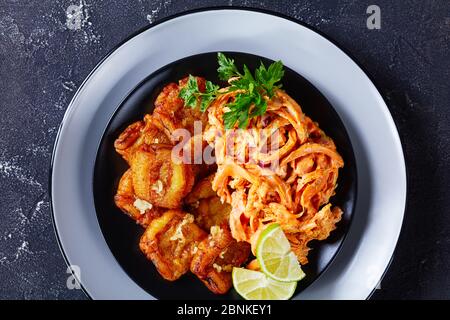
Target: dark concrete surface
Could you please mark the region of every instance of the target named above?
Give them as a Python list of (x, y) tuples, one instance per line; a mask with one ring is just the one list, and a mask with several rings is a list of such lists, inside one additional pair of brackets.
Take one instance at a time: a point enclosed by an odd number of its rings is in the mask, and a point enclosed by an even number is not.
[[(450, 297), (450, 153), (450, 76), (450, 4), (447, 0), (437, 1), (426, 0), (394, 1), (385, 0), (365, 1), (344, 0), (334, 1), (307, 0), (303, 1), (145, 1), (44, 0), (40, 1), (0, 0), (0, 299), (86, 299), (81, 290), (69, 290), (66, 286), (66, 266), (57, 244), (52, 225), (48, 191), (49, 169), (53, 143), (61, 120), (72, 96), (90, 71), (104, 55), (132, 33), (161, 18), (189, 9), (218, 5), (236, 5), (263, 8), (279, 12), (308, 23), (329, 36), (354, 56), (371, 75), (385, 96), (400, 133), (407, 161), (409, 194), (404, 226), (392, 264), (373, 299), (422, 299)], [(82, 5), (83, 18), (80, 30), (69, 30), (66, 25), (66, 10), (70, 4)], [(369, 30), (366, 26), (366, 7), (376, 3), (381, 9), (381, 30)]]

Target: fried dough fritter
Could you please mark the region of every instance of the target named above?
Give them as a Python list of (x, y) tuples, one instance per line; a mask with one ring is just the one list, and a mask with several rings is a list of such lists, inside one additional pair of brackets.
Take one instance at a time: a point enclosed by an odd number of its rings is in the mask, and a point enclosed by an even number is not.
[[(116, 150), (131, 167), (122, 176), (114, 199), (117, 206), (146, 229), (140, 240), (139, 247), (148, 259), (152, 261), (163, 278), (174, 281), (190, 270), (215, 293), (226, 293), (232, 285), (230, 269), (234, 266), (239, 266), (248, 259), (250, 248), (247, 243), (238, 243), (232, 238), (228, 223), (228, 219), (231, 208), (228, 204), (223, 204), (212, 189), (211, 182), (213, 175), (203, 179), (194, 186), (195, 180), (208, 174), (211, 168), (204, 164), (185, 164), (172, 161), (172, 149), (177, 142), (173, 137), (173, 132), (177, 129), (187, 129), (192, 137), (181, 151), (189, 154), (193, 154), (196, 138), (201, 140), (202, 151), (206, 145), (200, 135), (194, 137), (194, 121), (201, 121), (203, 129), (207, 122), (207, 114), (191, 108), (185, 108), (182, 100), (178, 97), (180, 88), (186, 83), (187, 78), (167, 85), (157, 97), (153, 114), (144, 116), (143, 121), (138, 121), (128, 126), (115, 141), (114, 145)], [(200, 90), (204, 90), (205, 82), (204, 78), (197, 78)], [(185, 204), (196, 217), (180, 209)], [(203, 230), (213, 230), (211, 235)]]
[(229, 215), (231, 210), (231, 206), (226, 203), (222, 203), (220, 199), (217, 196), (209, 198), (198, 200), (198, 207), (191, 210), (196, 215), (196, 221), (200, 226), (206, 230), (215, 225), (218, 225), (225, 221), (228, 221)]
[(114, 198), (115, 204), (125, 213), (143, 227), (147, 227), (150, 222), (155, 218), (161, 215), (162, 209), (158, 207), (154, 206), (145, 210), (145, 212), (141, 212), (134, 204), (136, 200), (133, 187), (132, 180), (132, 174), (131, 169), (128, 169), (123, 175), (120, 180), (118, 188), (117, 193)]
[[(179, 96), (180, 89), (187, 83), (187, 77), (176, 83), (171, 83), (165, 86), (155, 101), (155, 108), (153, 114), (155, 126), (171, 138), (173, 145), (180, 142), (184, 143), (182, 154), (189, 155), (190, 162), (195, 176), (201, 176), (203, 172), (207, 171), (207, 167), (204, 163), (198, 164), (202, 159), (203, 152), (196, 155), (194, 151), (195, 149), (193, 145), (196, 140), (202, 146), (202, 152), (208, 144), (202, 139), (202, 133), (207, 124), (207, 113), (202, 112), (197, 108), (186, 108), (183, 101)], [(205, 79), (197, 76), (197, 81), (200, 91), (205, 91)], [(184, 134), (182, 139), (179, 135), (178, 129), (185, 129), (190, 134), (187, 138)], [(195, 130), (195, 124), (197, 121), (197, 130)], [(181, 140), (188, 138), (190, 140)], [(200, 161), (196, 162), (195, 158)]]
[(191, 262), (193, 250), (199, 242), (206, 238), (208, 235), (193, 222), (193, 216), (180, 210), (168, 210), (160, 217), (153, 220), (150, 224), (141, 238), (139, 246), (148, 259), (152, 261), (163, 278), (167, 280), (173, 281), (179, 278), (189, 270)]
[[(179, 96), (180, 89), (187, 83), (188, 77), (180, 80), (178, 84), (172, 83), (166, 85), (156, 99), (155, 103), (154, 116), (157, 121), (157, 125), (170, 136), (171, 136), (174, 131), (181, 128), (188, 130), (192, 137), (194, 135), (194, 121), (201, 121), (203, 129), (206, 127), (207, 121), (207, 113), (200, 112), (199, 108), (188, 108), (184, 107), (184, 101)], [(205, 91), (205, 79), (197, 76), (197, 81), (200, 91)]]
[(233, 267), (241, 266), (248, 258), (250, 254), (250, 245), (245, 242), (237, 242), (232, 236), (227, 221), (220, 226), (213, 226), (208, 237), (200, 242), (191, 262), (190, 270), (215, 294), (224, 294), (231, 288), (232, 284), (231, 272)]
[(153, 205), (165, 208), (173, 209), (181, 207), (182, 200), (186, 194), (190, 192), (194, 183), (194, 177), (191, 166), (187, 164), (173, 162), (171, 156), (171, 146), (161, 145), (144, 145), (135, 152), (130, 161), (134, 191), (137, 197), (149, 202)]
[(185, 201), (188, 204), (192, 204), (201, 199), (204, 199), (217, 196), (216, 192), (212, 189), (212, 181), (214, 178), (214, 174), (212, 174), (198, 182), (194, 187), (190, 193), (186, 196)]
[(153, 116), (148, 114), (144, 116), (144, 120), (133, 123), (124, 130), (115, 141), (114, 146), (117, 152), (129, 163), (131, 158), (135, 151), (139, 149), (139, 147), (143, 145), (164, 144), (171, 144), (170, 136), (168, 136), (155, 124), (155, 120)]
[[(153, 115), (146, 114), (143, 121), (138, 121), (128, 126), (115, 141), (114, 145), (116, 150), (125, 160), (130, 165), (132, 180), (129, 187), (133, 189), (132, 193), (137, 198), (149, 202), (152, 206), (172, 209), (181, 207), (183, 197), (191, 191), (195, 179), (203, 170), (203, 165), (175, 164), (171, 157), (171, 151), (176, 141), (172, 141), (172, 134), (175, 129), (185, 128), (194, 134), (194, 121), (199, 120), (206, 124), (206, 115), (196, 109), (185, 108), (182, 100), (178, 97), (180, 85), (172, 83), (164, 87), (155, 102), (155, 109)], [(118, 206), (132, 217), (136, 217), (135, 210), (131, 204), (131, 192), (124, 198), (117, 192)], [(205, 80), (198, 77), (199, 86), (204, 88)], [(187, 80), (181, 80), (179, 84), (184, 85)]]
[(120, 135), (115, 141), (114, 145), (116, 152), (120, 154), (127, 162), (129, 162), (130, 154), (132, 154), (135, 148), (142, 143), (137, 143), (142, 141), (141, 137), (144, 126), (144, 121), (137, 121), (128, 126)]
[(189, 208), (189, 211), (195, 215), (196, 221), (204, 230), (209, 230), (212, 226), (219, 225), (228, 220), (231, 209), (230, 205), (226, 203), (223, 203), (217, 195), (215, 191), (213, 191), (211, 182), (214, 177), (214, 174), (203, 179), (196, 184), (190, 193), (186, 196), (185, 201)]

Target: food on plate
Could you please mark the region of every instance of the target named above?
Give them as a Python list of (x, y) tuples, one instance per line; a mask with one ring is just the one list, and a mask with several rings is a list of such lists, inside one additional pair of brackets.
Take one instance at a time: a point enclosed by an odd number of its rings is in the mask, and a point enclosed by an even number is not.
[(288, 300), (294, 293), (298, 282), (282, 282), (274, 280), (261, 272), (243, 268), (234, 268), (232, 274), (234, 287), (239, 294), (246, 300)]
[[(199, 121), (205, 126), (207, 122), (207, 115), (199, 110), (199, 108), (184, 108), (184, 101), (179, 96), (182, 89), (186, 84), (188, 80), (185, 78), (179, 81), (179, 84), (172, 83), (165, 86), (156, 99), (153, 114), (157, 121), (157, 125), (170, 136), (175, 130), (180, 128), (188, 130), (194, 136), (194, 127), (195, 121)], [(195, 77), (195, 81), (200, 91), (205, 90), (205, 79), (199, 77)]]
[(267, 275), (271, 278), (283, 282), (299, 281), (305, 277), (305, 274), (302, 270), (295, 254), (291, 250), (291, 246), (287, 238), (279, 224), (273, 223), (268, 226), (260, 235), (257, 243), (256, 254), (259, 268)]
[(132, 177), (132, 172), (129, 168), (123, 175), (120, 180), (115, 198), (114, 198), (116, 206), (143, 227), (147, 227), (150, 222), (161, 214), (162, 209), (158, 207), (154, 206), (147, 202), (136, 197), (134, 191)]
[(139, 245), (141, 250), (154, 264), (160, 274), (167, 280), (174, 281), (184, 274), (189, 270), (194, 250), (198, 243), (206, 237), (206, 233), (195, 224), (193, 216), (180, 210), (169, 210), (151, 222), (140, 239)]
[(181, 163), (176, 163), (171, 159), (172, 147), (160, 144), (144, 145), (137, 150), (133, 155), (130, 162), (134, 190), (135, 196), (156, 206), (166, 208), (179, 208), (184, 197), (189, 193), (193, 186), (194, 182), (194, 173), (190, 165)]
[(252, 260), (245, 268), (234, 267), (232, 273), (233, 285), (237, 292), (245, 299), (249, 300), (253, 299), (264, 300), (273, 299), (284, 300), (288, 299), (293, 295), (298, 281), (304, 278), (305, 276), (295, 255), (291, 250), (290, 244), (279, 224), (272, 223), (259, 235), (257, 243), (256, 255), (257, 259)]
[(214, 226), (220, 225), (224, 222), (228, 222), (231, 209), (230, 205), (220, 200), (215, 191), (213, 191), (211, 183), (215, 175), (211, 175), (198, 182), (190, 193), (186, 196), (184, 200), (188, 207), (190, 212), (194, 214), (196, 218), (196, 221), (203, 229), (208, 230)]
[[(299, 104), (276, 85), (283, 74), (280, 64), (276, 62), (266, 69), (263, 65), (257, 69), (254, 76), (246, 68), (244, 73), (238, 72), (232, 60), (222, 57), (228, 69), (226, 77), (231, 77), (230, 85), (218, 94), (208, 107), (208, 127), (205, 133), (206, 140), (214, 145), (216, 160), (218, 166), (212, 186), (222, 200), (232, 205), (230, 216), (230, 227), (235, 240), (250, 242), (254, 251), (259, 233), (270, 223), (279, 223), (288, 237), (300, 263), (307, 264), (308, 242), (315, 239), (320, 240), (327, 238), (343, 214), (341, 209), (330, 205), (329, 200), (334, 195), (338, 177), (338, 170), (343, 167), (344, 161), (337, 151), (334, 142), (320, 129), (318, 125), (303, 113)], [(244, 126), (246, 130), (238, 132), (230, 129)], [(230, 141), (237, 152), (229, 153)], [(232, 140), (229, 135), (240, 135)], [(243, 89), (246, 85), (250, 89)]]
[(146, 115), (143, 120), (133, 123), (126, 128), (115, 141), (114, 146), (117, 152), (129, 163), (133, 155), (141, 146), (146, 145), (160, 144), (165, 145), (171, 145), (172, 143), (169, 136), (164, 133), (156, 124), (156, 118), (150, 115)]
[[(237, 243), (231, 236), (229, 228), (220, 235), (208, 236), (210, 229), (214, 230), (220, 224), (227, 223), (231, 206), (221, 202), (211, 187), (212, 176), (206, 176), (213, 166), (202, 164), (189, 164), (176, 162), (171, 156), (173, 147), (179, 142), (171, 134), (178, 129), (185, 129), (195, 137), (195, 121), (206, 123), (207, 115), (198, 110), (184, 107), (184, 103), (179, 97), (179, 87), (186, 83), (187, 79), (183, 79), (177, 84), (168, 84), (157, 97), (153, 114), (145, 115), (143, 121), (138, 121), (128, 126), (117, 138), (114, 145), (116, 150), (128, 164), (129, 168), (120, 179), (114, 201), (117, 206), (139, 224), (146, 228), (139, 244), (141, 251), (152, 261), (163, 278), (173, 281), (189, 271), (192, 265), (192, 270), (214, 293), (225, 293), (231, 288), (231, 268), (242, 264), (247, 260), (250, 250), (247, 243)], [(205, 82), (203, 78), (196, 78), (200, 89)], [(209, 237), (213, 237), (207, 244), (214, 243), (212, 247), (203, 244)], [(201, 141), (202, 150), (206, 146), (206, 142)], [(185, 147), (181, 152), (193, 152)], [(223, 270), (217, 271), (221, 266), (225, 266)], [(185, 213), (184, 208), (190, 210)]]
[[(145, 229), (139, 244), (140, 249), (153, 264), (164, 279), (174, 281), (189, 271), (196, 275), (214, 294), (225, 294), (233, 286), (245, 298), (272, 299), (287, 299), (294, 293), (297, 282), (305, 276), (300, 266), (308, 263), (309, 241), (326, 239), (342, 217), (342, 210), (329, 202), (336, 189), (339, 170), (345, 165), (332, 139), (321, 130), (318, 124), (304, 114), (299, 104), (280, 88), (284, 72), (281, 60), (267, 67), (262, 64), (253, 73), (244, 65), (241, 72), (233, 60), (218, 53), (218, 74), (224, 85), (220, 86), (200, 77), (189, 75), (178, 82), (167, 84), (156, 98), (153, 113), (129, 125), (116, 139), (114, 146), (129, 166), (120, 179), (114, 200), (117, 206)], [(203, 159), (208, 147), (212, 152), (214, 162)]]
[(250, 252), (250, 247), (248, 243), (242, 242), (237, 242), (232, 236), (227, 221), (219, 225), (211, 226), (209, 236), (199, 243), (193, 257), (191, 264), (191, 272), (195, 274), (213, 293), (222, 294), (228, 292), (232, 285), (231, 274), (233, 267), (242, 265), (248, 259)]

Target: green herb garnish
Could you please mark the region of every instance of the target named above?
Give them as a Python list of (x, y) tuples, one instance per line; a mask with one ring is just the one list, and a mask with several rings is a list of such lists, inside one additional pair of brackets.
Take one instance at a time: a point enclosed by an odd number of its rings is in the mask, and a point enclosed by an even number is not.
[[(267, 107), (267, 103), (263, 96), (272, 97), (276, 89), (281, 87), (280, 81), (284, 74), (283, 65), (281, 61), (274, 62), (267, 69), (262, 62), (253, 75), (245, 64), (243, 67), (243, 72), (240, 72), (236, 66), (233, 59), (227, 58), (224, 54), (219, 52), (218, 57), (219, 68), (217, 69), (220, 80), (229, 81), (230, 85), (226, 92), (239, 90), (240, 92), (236, 94), (234, 101), (226, 105), (230, 110), (224, 113), (223, 117), (225, 128), (230, 129), (234, 127), (237, 123), (239, 128), (243, 128), (247, 127), (250, 118), (263, 115), (266, 111)], [(221, 88), (207, 80), (206, 84), (206, 88), (205, 92), (200, 92), (195, 76), (189, 75), (189, 79), (186, 86), (180, 92), (180, 97), (185, 101), (185, 106), (194, 108), (200, 105), (200, 110), (204, 112), (215, 98), (220, 94), (226, 93), (217, 91)]]
[(219, 87), (218, 85), (214, 85), (211, 81), (206, 81), (206, 88), (205, 92), (200, 92), (197, 81), (195, 77), (189, 74), (189, 78), (187, 84), (180, 91), (179, 95), (184, 101), (186, 107), (196, 108), (200, 101), (200, 109), (203, 113), (212, 101), (216, 98)]

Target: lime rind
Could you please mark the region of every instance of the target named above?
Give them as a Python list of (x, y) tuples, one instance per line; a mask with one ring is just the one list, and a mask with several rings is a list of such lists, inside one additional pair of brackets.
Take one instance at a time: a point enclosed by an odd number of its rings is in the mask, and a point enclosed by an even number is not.
[(262, 271), (268, 276), (273, 279), (282, 282), (288, 282), (299, 281), (305, 277), (305, 275), (300, 266), (295, 255), (291, 250), (291, 247), (289, 242), (279, 224), (271, 224), (262, 232), (258, 240), (256, 251), (256, 256)]
[(263, 273), (258, 271), (249, 270), (244, 268), (238, 268), (234, 267), (232, 274), (233, 282), (235, 290), (246, 300), (286, 300), (292, 297), (295, 291), (298, 282), (289, 282), (291, 283), (277, 281), (270, 278)]
[(256, 271), (243, 268), (233, 268), (232, 275), (233, 284), (236, 291), (244, 298), (248, 300), (286, 300), (292, 297), (297, 286), (297, 282), (305, 277), (305, 273), (302, 270), (298, 262), (296, 255), (292, 252), (290, 244), (279, 224), (271, 224), (260, 235), (256, 248), (256, 256), (262, 271)]

